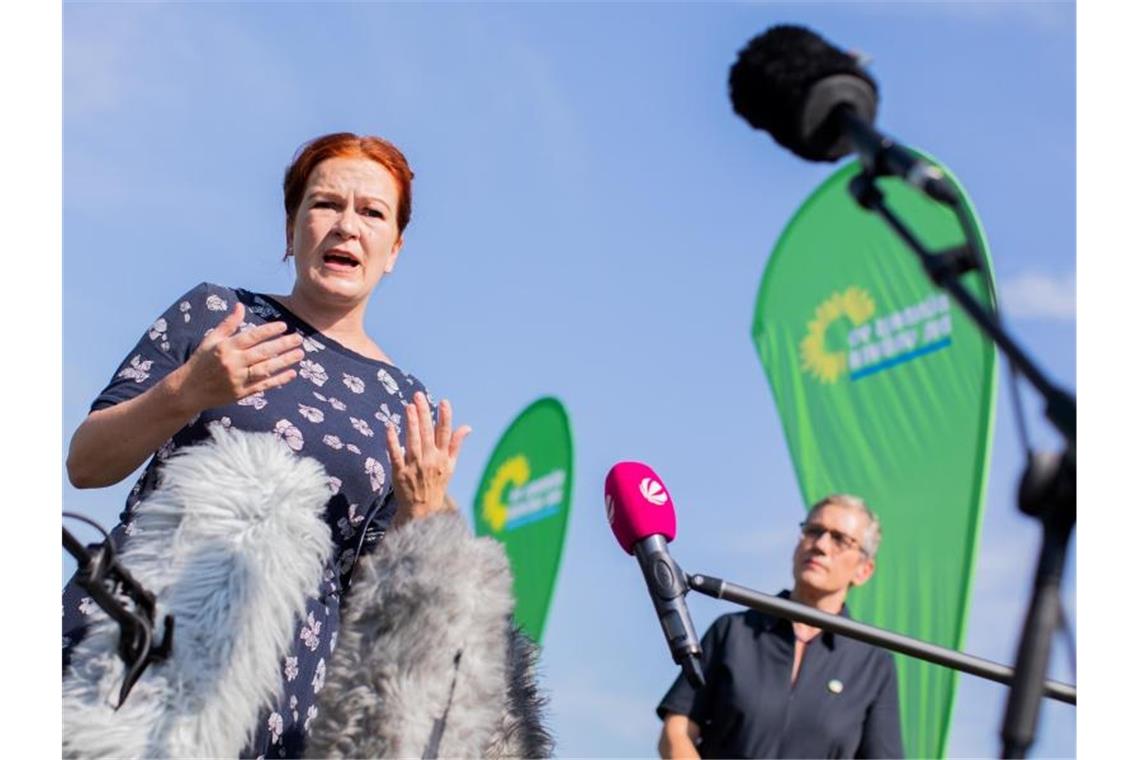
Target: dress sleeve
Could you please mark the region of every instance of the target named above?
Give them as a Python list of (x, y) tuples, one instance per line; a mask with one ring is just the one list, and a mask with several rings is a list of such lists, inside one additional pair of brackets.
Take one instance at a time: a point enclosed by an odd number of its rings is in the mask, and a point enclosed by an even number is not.
[(237, 299), (235, 293), (228, 288), (203, 282), (177, 300), (154, 321), (120, 365), (109, 383), (91, 405), (90, 412), (106, 408), (138, 396), (155, 385), (175, 369), (187, 361), (207, 332), (217, 326), (233, 309)]
[(703, 724), (705, 718), (709, 716), (713, 706), (709, 702), (716, 690), (713, 682), (724, 656), (724, 638), (729, 622), (729, 616), (720, 616), (701, 638), (701, 664), (706, 680), (705, 687), (699, 690), (694, 688), (682, 674), (678, 676), (658, 706), (656, 712), (661, 719), (672, 713), (685, 715), (698, 724)]
[(856, 758), (900, 758), (905, 757), (902, 742), (899, 713), (897, 678), (894, 658), (886, 652), (881, 652), (885, 663), (886, 676), (878, 693), (868, 709), (864, 723), (862, 739), (855, 754)]

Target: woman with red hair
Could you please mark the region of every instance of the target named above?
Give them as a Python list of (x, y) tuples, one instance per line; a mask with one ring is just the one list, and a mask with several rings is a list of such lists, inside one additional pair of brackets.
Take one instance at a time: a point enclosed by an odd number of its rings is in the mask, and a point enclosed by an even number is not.
[[(307, 615), (297, 627), (292, 651), (280, 665), (284, 691), (277, 707), (264, 716), (248, 755), (299, 757), (337, 636), (341, 599), (359, 555), (372, 550), (388, 528), (447, 508), (444, 495), (469, 426), (452, 429), (452, 410), (446, 398), (436, 406), (422, 381), (403, 370), (364, 329), (368, 301), (380, 280), (394, 270), (411, 213), (413, 174), (400, 150), (383, 139), (336, 132), (303, 145), (286, 172), (284, 186), (286, 257), (293, 260), (297, 276), (290, 293), (276, 296), (202, 282), (170, 305), (127, 355), (71, 440), (67, 464), (70, 481), (78, 488), (104, 487), (119, 482), (150, 458), (111, 537), (118, 546), (132, 534), (132, 508), (156, 488), (163, 461), (180, 448), (207, 440), (211, 426), (275, 434), (299, 454), (317, 459), (329, 473), (332, 496), (325, 511), (336, 548), (317, 597), (308, 602)], [(86, 630), (85, 620), (95, 605), (72, 580), (64, 590), (64, 663)]]

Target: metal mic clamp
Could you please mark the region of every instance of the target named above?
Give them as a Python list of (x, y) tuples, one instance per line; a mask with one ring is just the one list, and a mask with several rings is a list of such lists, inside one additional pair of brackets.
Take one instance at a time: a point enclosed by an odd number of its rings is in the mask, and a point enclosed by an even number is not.
[(679, 664), (689, 683), (698, 689), (706, 685), (700, 661), (701, 652), (698, 637), (684, 606), (684, 597), (689, 589), (685, 574), (668, 552), (664, 536), (652, 535), (635, 544), (635, 552), (648, 586), (664, 633), (669, 645), (675, 663)]

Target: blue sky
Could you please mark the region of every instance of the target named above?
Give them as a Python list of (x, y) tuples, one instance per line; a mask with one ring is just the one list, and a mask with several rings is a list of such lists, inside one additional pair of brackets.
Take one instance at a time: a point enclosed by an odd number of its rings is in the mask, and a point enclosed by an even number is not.
[[(398, 267), (374, 296), (367, 327), (391, 356), (453, 402), (458, 419), (473, 425), (451, 492), (468, 504), (496, 439), (514, 415), (537, 396), (555, 394), (568, 408), (576, 442), (575, 499), (559, 583), (547, 627), (543, 664), (561, 756), (649, 756), (660, 727), (652, 709), (675, 674), (635, 565), (614, 543), (602, 516), (601, 483), (607, 469), (621, 458), (647, 461), (663, 476), (678, 505), (680, 530), (673, 552), (681, 564), (771, 592), (788, 585), (791, 546), (802, 507), (774, 406), (748, 334), (757, 287), (768, 253), (792, 212), (835, 167), (803, 163), (736, 118), (726, 96), (727, 69), (746, 40), (774, 22), (799, 22), (870, 56), (881, 94), (881, 128), (940, 157), (967, 188), (986, 228), (1010, 328), (1057, 382), (1076, 388), (1076, 95), (1074, 6), (1062, 3), (864, 4), (493, 4), (81, 4), (63, 5), (63, 398), (60, 458), (89, 404), (144, 329), (177, 296), (202, 279), (281, 294), (290, 288), (280, 205), (280, 176), (297, 145), (318, 134), (344, 129), (386, 136), (404, 149), (417, 175), (413, 218)], [(1037, 551), (1037, 529), (1012, 506), (1021, 461), (1003, 368), (992, 464), (966, 652), (1011, 663)], [(994, 755), (1006, 687), (962, 676), (949, 749), (953, 756)], [(1075, 754), (1075, 709), (1045, 702), (1034, 756)], [(64, 507), (112, 523), (132, 482), (84, 493), (67, 486), (60, 467)], [(1032, 437), (1042, 448), (1056, 445), (1032, 393), (1025, 393)], [(728, 606), (698, 597), (689, 603), (701, 631)], [(1058, 639), (1052, 676), (1073, 683), (1070, 659)], [(1065, 583), (1066, 610), (1075, 623), (1074, 565)]]

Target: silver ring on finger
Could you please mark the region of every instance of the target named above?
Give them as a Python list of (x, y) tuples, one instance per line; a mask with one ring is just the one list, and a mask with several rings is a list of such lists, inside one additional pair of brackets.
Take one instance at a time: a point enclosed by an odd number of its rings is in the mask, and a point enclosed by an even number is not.
[(247, 366), (246, 373), (246, 380), (247, 384), (253, 382), (252, 371), (252, 365)]

